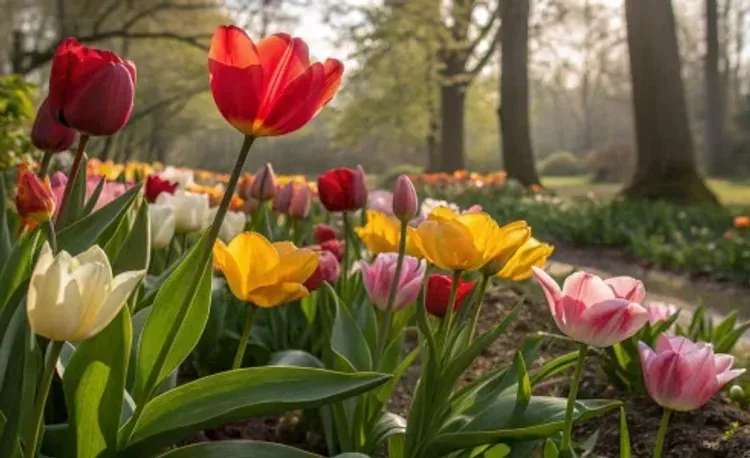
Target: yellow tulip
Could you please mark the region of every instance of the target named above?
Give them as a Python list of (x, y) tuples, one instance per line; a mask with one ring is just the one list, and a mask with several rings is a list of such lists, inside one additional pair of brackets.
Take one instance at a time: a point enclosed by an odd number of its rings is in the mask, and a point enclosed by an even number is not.
[(539, 242), (536, 238), (531, 238), (517, 250), (504, 266), (496, 275), (500, 278), (513, 281), (521, 281), (529, 278), (533, 275), (532, 267), (542, 267), (546, 264), (549, 257), (554, 252), (554, 247), (548, 244)]
[(517, 221), (501, 227), (485, 212), (471, 212), (458, 215), (447, 209), (432, 212), (428, 219), (420, 224), (416, 231), (415, 241), (426, 259), (441, 269), (472, 271), (494, 266), (493, 261), (509, 258), (530, 236), (530, 229), (525, 221)]
[(228, 246), (218, 239), (214, 246), (214, 266), (223, 272), (233, 294), (239, 299), (263, 307), (272, 307), (308, 296), (309, 292), (303, 284), (314, 272), (318, 264), (318, 255), (308, 249), (300, 249), (290, 242), (282, 242), (270, 243), (263, 235), (253, 232), (243, 232), (233, 239)]
[[(364, 226), (356, 227), (355, 231), (367, 249), (374, 254), (394, 252), (398, 252), (398, 248), (400, 239), (401, 223), (396, 217), (390, 216), (378, 211), (372, 210), (367, 210), (367, 224)], [(421, 252), (414, 239), (415, 230), (412, 228), (407, 228), (407, 234), (406, 253), (411, 256), (421, 258)]]

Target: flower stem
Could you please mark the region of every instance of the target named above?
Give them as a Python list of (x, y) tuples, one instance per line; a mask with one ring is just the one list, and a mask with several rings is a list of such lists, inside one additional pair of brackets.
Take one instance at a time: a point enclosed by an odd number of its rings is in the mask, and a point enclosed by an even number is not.
[(68, 202), (72, 187), (77, 177), (78, 173), (83, 157), (85, 148), (89, 138), (89, 135), (81, 135), (79, 141), (76, 153), (68, 178), (59, 207), (56, 221), (56, 225), (59, 225), (60, 219), (64, 213), (65, 208)]
[(344, 232), (344, 255), (342, 261), (342, 272), (340, 281), (342, 286), (341, 291), (342, 292), (341, 296), (346, 300), (347, 283), (348, 275), (350, 268), (350, 247), (351, 243), (349, 233), (351, 229), (351, 225), (348, 212), (343, 212), (342, 216)]
[(572, 456), (571, 452), (572, 436), (573, 416), (575, 404), (581, 379), (588, 348), (587, 344), (581, 343), (577, 362), (569, 393), (566, 410), (566, 415), (560, 449), (560, 458), (567, 458)]
[(42, 180), (48, 173), (49, 167), (54, 153), (45, 152), (38, 172), (38, 177)]
[(234, 359), (232, 367), (233, 370), (241, 368), (250, 334), (253, 324), (257, 309), (257, 307), (251, 304), (248, 304), (249, 308), (246, 314), (246, 320), (236, 353)]
[(378, 370), (379, 362), (389, 340), (393, 316), (393, 306), (401, 281), (401, 276), (406, 250), (407, 232), (408, 222), (401, 224), (401, 228), (398, 251), (398, 255), (395, 272), (389, 293), (386, 309), (384, 313), (384, 318), (381, 324), (380, 331), (378, 334), (378, 340), (374, 357), (374, 364), (373, 369)]
[(44, 230), (53, 253), (57, 253), (57, 241), (54, 226), (51, 220), (47, 220), (43, 225)]
[(480, 314), (483, 303), (483, 299), (488, 285), (490, 276), (488, 275), (483, 276), (483, 277), (479, 287), (479, 295), (476, 302), (475, 307), (474, 314), (471, 325), (469, 337), (469, 343), (473, 342), (473, 339)]
[(451, 328), (453, 320), (455, 303), (457, 294), (457, 289), (461, 274), (460, 270), (453, 271), (451, 288), (446, 306), (446, 314), (442, 322), (440, 331), (441, 337), (440, 341), (444, 350), (447, 340)]
[(44, 420), (44, 409), (48, 396), (55, 370), (55, 366), (61, 352), (64, 342), (60, 341), (50, 341), (46, 354), (44, 373), (37, 391), (35, 404), (32, 419), (33, 423), (26, 441), (25, 458), (35, 458), (38, 446), (38, 442)]
[(669, 421), (671, 414), (672, 410), (665, 408), (661, 419), (660, 426), (657, 435), (656, 443), (653, 458), (662, 458), (662, 452), (668, 428)]

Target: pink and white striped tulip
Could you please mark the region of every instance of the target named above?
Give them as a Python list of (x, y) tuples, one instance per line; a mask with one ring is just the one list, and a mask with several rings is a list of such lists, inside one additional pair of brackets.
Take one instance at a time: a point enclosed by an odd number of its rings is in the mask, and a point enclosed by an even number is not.
[(652, 399), (662, 407), (676, 411), (691, 411), (699, 408), (709, 401), (711, 397), (727, 383), (746, 371), (742, 369), (731, 369), (735, 358), (726, 354), (714, 354), (712, 345), (705, 343), (695, 343), (684, 337), (662, 335), (658, 338), (655, 351), (642, 342), (639, 343), (642, 371), (647, 390)]
[[(381, 310), (386, 310), (388, 306), (388, 299), (394, 280), (398, 257), (397, 253), (383, 253), (378, 255), (372, 265), (368, 265), (365, 261), (360, 261), (360, 267), (365, 288), (373, 304)], [(392, 305), (392, 310), (398, 311), (415, 302), (419, 293), (426, 270), (426, 263), (410, 256), (404, 256), (402, 267), (394, 301)]]
[(547, 298), (552, 315), (560, 331), (576, 341), (596, 347), (607, 347), (633, 336), (648, 321), (648, 311), (639, 303), (646, 294), (641, 282), (631, 277), (616, 277), (606, 281), (595, 275), (587, 272), (576, 272), (566, 279), (562, 289), (543, 269), (532, 267), (535, 277), (542, 287)]

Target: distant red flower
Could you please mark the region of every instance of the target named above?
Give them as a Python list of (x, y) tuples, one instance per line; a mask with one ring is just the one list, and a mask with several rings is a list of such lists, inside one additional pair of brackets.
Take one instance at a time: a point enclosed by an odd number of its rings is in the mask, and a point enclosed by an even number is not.
[(363, 208), (367, 202), (367, 191), (364, 172), (360, 166), (355, 169), (344, 168), (331, 169), (319, 177), (317, 182), (320, 201), (329, 212), (346, 212), (355, 211)]
[(54, 214), (56, 205), (55, 198), (48, 177), (41, 181), (34, 172), (29, 170), (27, 166), (22, 164), (19, 168), (17, 175), (17, 192), (15, 200), (17, 212), (25, 222), (33, 221), (38, 222), (42, 222), (49, 221)]
[(325, 224), (317, 224), (313, 231), (314, 238), (317, 244), (321, 244), (324, 242), (332, 240), (336, 240), (338, 236), (336, 230), (330, 226)]
[(304, 286), (310, 291), (313, 291), (319, 288), (323, 282), (327, 282), (333, 286), (338, 281), (341, 271), (340, 265), (335, 255), (328, 251), (322, 251), (319, 256), (318, 261), (318, 266), (312, 275), (304, 282)]
[(321, 249), (329, 252), (335, 255), (336, 259), (340, 261), (343, 259), (345, 252), (346, 242), (342, 240), (330, 240), (324, 242), (320, 244)]
[[(447, 311), (448, 302), (452, 285), (452, 277), (448, 275), (434, 274), (429, 275), (426, 293), (426, 306), (427, 312), (434, 316), (440, 317), (444, 317)], [(474, 288), (476, 281), (471, 282), (460, 279), (456, 291), (456, 298), (452, 309), (456, 311), (460, 308), (466, 298)]]
[(254, 136), (278, 136), (298, 130), (314, 117), (333, 97), (339, 87), (343, 70), (343, 64), (335, 59), (310, 64), (308, 46), (302, 39), (283, 34), (278, 34), (265, 38), (256, 45), (243, 30), (234, 26), (220, 26), (214, 34), (209, 55), (210, 85), (214, 100), (223, 117), (240, 132)]
[(76, 138), (76, 132), (55, 120), (50, 113), (48, 99), (45, 99), (39, 108), (32, 128), (31, 139), (33, 145), (40, 150), (50, 153), (55, 153), (65, 151), (71, 148)]
[(155, 202), (157, 197), (162, 193), (174, 194), (177, 187), (178, 183), (162, 179), (159, 175), (153, 174), (147, 178), (144, 190), (146, 200), (151, 203)]

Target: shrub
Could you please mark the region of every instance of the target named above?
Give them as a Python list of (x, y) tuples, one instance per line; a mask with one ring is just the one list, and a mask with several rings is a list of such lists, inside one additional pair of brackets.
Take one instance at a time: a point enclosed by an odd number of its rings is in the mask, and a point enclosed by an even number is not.
[(579, 175), (584, 172), (584, 166), (581, 160), (571, 152), (567, 151), (556, 151), (546, 158), (540, 161), (539, 166), (539, 171), (542, 176), (572, 176)]
[(586, 167), (591, 174), (593, 182), (614, 182), (621, 183), (628, 182), (631, 178), (635, 170), (636, 158), (635, 151), (632, 145), (625, 143), (612, 143), (592, 150), (588, 153), (586, 161)]

